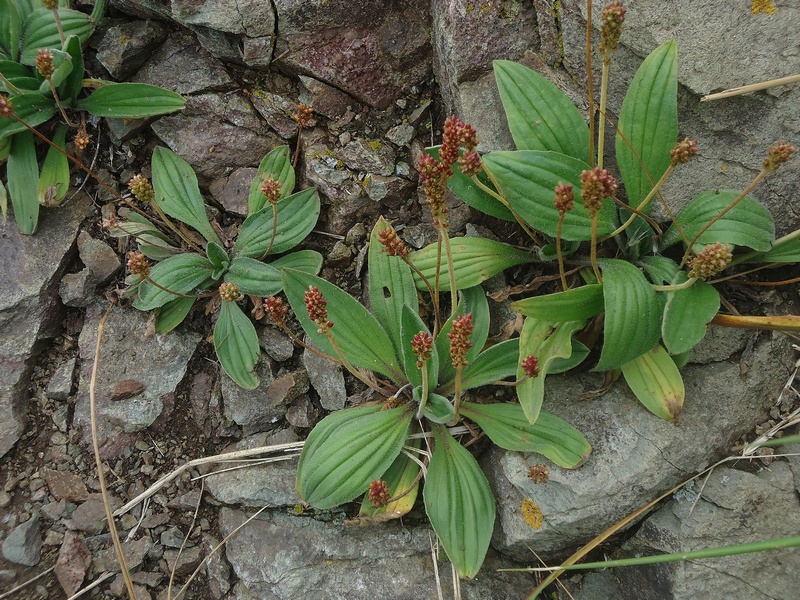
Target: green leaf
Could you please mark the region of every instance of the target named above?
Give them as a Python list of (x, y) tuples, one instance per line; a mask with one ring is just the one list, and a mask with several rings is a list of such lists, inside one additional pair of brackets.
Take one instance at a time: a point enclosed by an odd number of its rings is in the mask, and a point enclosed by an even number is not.
[(668, 421), (679, 422), (685, 395), (684, 384), (677, 366), (662, 346), (658, 344), (644, 354), (629, 362), (622, 365), (621, 369), (627, 383), (641, 403), (650, 411), (657, 416)]
[(252, 322), (244, 313), (235, 302), (229, 302), (222, 300), (220, 311), (214, 330), (214, 346), (221, 365), (227, 374), (240, 386), (246, 389), (256, 389), (260, 382), (253, 372), (260, 353), (257, 333)]
[(69, 106), (73, 106), (77, 100), (79, 93), (81, 92), (84, 75), (84, 64), (80, 39), (76, 36), (71, 36), (66, 39), (64, 46), (64, 51), (70, 55), (72, 68), (68, 76), (62, 82), (58, 90), (61, 100)]
[(567, 96), (542, 75), (523, 65), (505, 60), (495, 60), (493, 63), (496, 81), (514, 142), (518, 150), (538, 150), (553, 151), (588, 162), (589, 158), (589, 130), (583, 117)]
[[(426, 404), (423, 411), (423, 416), (433, 423), (444, 424), (454, 420), (456, 417), (455, 409), (451, 402), (448, 398), (432, 392), (429, 392)], [(413, 391), (413, 396), (415, 401), (419, 402), (421, 392), (420, 388), (415, 387)]]
[(461, 389), (466, 390), (488, 385), (516, 374), (519, 356), (519, 338), (514, 338), (492, 346), (482, 352), (463, 369), (462, 376)]
[(461, 405), (461, 413), (479, 425), (490, 439), (498, 446), (509, 451), (526, 452), (535, 452), (541, 454), (560, 466), (569, 469), (577, 468), (585, 462), (591, 452), (591, 445), (579, 431), (555, 415), (542, 411), (533, 426), (528, 423), (521, 407), (514, 403), (492, 404), (478, 404), (466, 402)]
[(512, 303), (511, 308), (522, 315), (554, 323), (577, 320), (585, 320), (603, 312), (603, 284), (590, 284), (551, 294), (536, 296)]
[[(34, 77), (33, 72), (26, 67), (16, 62), (9, 60), (0, 60), (0, 72), (7, 81), (10, 82), (11, 86), (7, 85), (5, 81), (0, 81), (0, 91), (4, 92), (11, 95), (11, 100), (14, 100), (13, 96), (25, 91), (33, 91), (38, 92), (40, 82)], [(0, 5), (4, 1), (0, 0)], [(15, 86), (19, 91), (15, 90)]]
[(659, 340), (661, 333), (661, 303), (655, 291), (639, 269), (626, 261), (614, 259), (605, 259), (600, 262), (603, 278), (605, 315), (604, 328), (604, 342), (599, 362), (594, 370), (605, 371), (617, 368), (649, 351)]
[[(515, 265), (533, 262), (534, 258), (530, 253), (490, 239), (474, 237), (459, 237), (450, 239), (455, 274), (456, 286), (459, 290), (476, 286), (505, 269)], [(438, 262), (437, 244), (433, 243), (422, 249), (409, 254), (409, 260), (428, 280), (433, 286)], [(447, 261), (444, 259), (445, 253), (442, 248), (442, 264), (440, 270), (440, 291), (450, 290)], [(428, 290), (422, 279), (414, 272), (414, 279), (417, 289)]]
[(151, 161), (153, 174), (152, 180), (156, 204), (169, 216), (177, 219), (196, 229), (206, 240), (222, 246), (221, 241), (211, 226), (207, 218), (204, 200), (200, 193), (196, 175), (189, 164), (170, 150), (159, 146), (154, 150)]
[(455, 370), (453, 369), (449, 351), (450, 347), (450, 341), (448, 335), (451, 331), (453, 319), (459, 315), (472, 314), (473, 332), (470, 339), (472, 346), (468, 351), (466, 357), (468, 365), (477, 358), (486, 343), (488, 337), (490, 316), (488, 303), (485, 292), (480, 286), (461, 290), (458, 310), (445, 323), (435, 340), (437, 353), (440, 358), (439, 365), (439, 383), (451, 390), (451, 385), (455, 377)]
[[(50, 145), (42, 166), (37, 191), (38, 203), (50, 206), (57, 205), (66, 195), (70, 186), (69, 163), (65, 154)], [(53, 136), (52, 143), (59, 148), (65, 151), (66, 143), (66, 134), (68, 127), (64, 125), (60, 125)]]
[[(402, 311), (400, 329), (400, 336), (401, 350), (400, 355), (402, 359), (404, 371), (410, 383), (414, 386), (422, 386), (422, 372), (416, 365), (417, 357), (413, 352), (411, 342), (414, 336), (421, 332), (431, 334), (428, 328), (417, 312), (404, 304)], [(435, 389), (438, 382), (439, 360), (437, 349), (433, 344), (431, 357), (426, 363), (426, 368), (428, 372), (428, 381), (429, 389)]]
[[(667, 298), (662, 321), (662, 336), (663, 342), (670, 354), (680, 354), (688, 351), (701, 341), (705, 337), (707, 323), (717, 314), (720, 304), (720, 295), (714, 287), (703, 281), (698, 280), (691, 287), (676, 291), (666, 292)], [(685, 272), (681, 272), (672, 282), (673, 286), (689, 280)]]
[[(368, 495), (364, 497), (359, 514), (359, 521), (376, 522), (399, 518), (408, 513), (415, 504), (419, 489), (419, 483), (417, 479), (420, 469), (419, 465), (401, 452), (381, 478), (388, 485), (390, 497), (395, 497), (407, 491), (402, 497), (381, 507), (373, 507)], [(419, 448), (422, 440), (409, 440), (408, 445)]]
[(419, 313), (419, 303), (413, 277), (410, 268), (401, 258), (390, 256), (384, 251), (378, 234), (390, 225), (381, 217), (371, 232), (368, 255), (369, 288), (368, 288), (371, 311), (390, 337), (396, 353), (400, 356), (403, 348), (400, 330), (403, 306), (407, 306), (415, 313)]
[(423, 492), (425, 506), (428, 517), (446, 552), (461, 577), (474, 578), (483, 563), (493, 531), (495, 518), (495, 501), (486, 479), (473, 456), (452, 437), (443, 426), (438, 425), (433, 428), (436, 444), (428, 469)]
[(259, 165), (258, 171), (250, 187), (248, 198), (248, 215), (255, 214), (264, 208), (268, 203), (261, 189), (265, 179), (270, 178), (281, 183), (280, 198), (288, 196), (295, 187), (295, 173), (291, 163), (290, 152), (288, 146), (278, 146), (266, 155)]
[[(54, 70), (49, 81), (42, 78), (41, 84), (39, 90), (41, 94), (51, 94), (51, 87), (50, 83), (58, 89), (61, 84), (69, 75), (72, 71), (72, 60), (71, 55), (63, 51), (54, 49), (50, 51), (53, 55), (53, 64)], [(38, 73), (37, 76), (41, 77)]]
[[(519, 354), (516, 372), (518, 384), (516, 390), (520, 405), (529, 424), (533, 424), (537, 421), (544, 398), (544, 387), (545, 379), (553, 362), (557, 359), (569, 358), (572, 351), (571, 336), (584, 325), (584, 321), (572, 321), (556, 324), (527, 317), (519, 337)], [(530, 355), (538, 358), (539, 374), (535, 377), (526, 377), (520, 362)]]
[(155, 332), (162, 334), (171, 331), (181, 323), (186, 317), (195, 303), (196, 298), (187, 298), (179, 297), (156, 309), (156, 313)]
[[(700, 244), (711, 244), (719, 242), (736, 246), (745, 246), (760, 252), (765, 252), (770, 249), (775, 235), (775, 226), (771, 215), (766, 208), (750, 196), (746, 196), (705, 231), (695, 243)], [(739, 196), (738, 192), (709, 190), (698, 195), (687, 204), (676, 219), (690, 240), (708, 223)], [(674, 223), (666, 232), (659, 246), (663, 250), (680, 241), (680, 235)]]
[(235, 257), (231, 263), (225, 277), (225, 281), (234, 283), (242, 293), (258, 296), (266, 297), (278, 294), (282, 288), (281, 272), (273, 266), (248, 257)]
[(231, 262), (223, 247), (215, 242), (209, 242), (206, 249), (206, 254), (209, 261), (217, 268), (226, 267)]
[[(455, 168), (452, 175), (447, 182), (448, 188), (458, 197), (469, 206), (496, 218), (509, 221), (515, 221), (512, 212), (498, 200), (479, 187), (472, 179), (464, 175), (459, 168)], [(485, 173), (481, 171), (477, 176), (480, 182), (490, 189), (493, 187)], [(426, 148), (427, 153), (439, 159), (440, 146)], [(459, 155), (464, 155), (462, 150)]]
[[(52, 98), (43, 96), (38, 93), (24, 93), (11, 98), (14, 114), (30, 126), (35, 128), (49, 120), (55, 113), (57, 109)], [(13, 117), (0, 117), (0, 140), (16, 133), (28, 131), (26, 127)]]
[[(62, 44), (60, 34), (52, 12), (44, 8), (34, 10), (24, 22), (23, 27), (20, 62), (27, 65), (35, 65), (38, 49), (62, 49)], [(94, 30), (94, 24), (88, 15), (72, 9), (60, 8), (58, 13), (65, 38), (74, 35), (78, 37), (82, 43), (86, 41)]]
[[(563, 240), (591, 240), (591, 220), (588, 213), (584, 208), (580, 193), (581, 186), (580, 179), (581, 172), (590, 168), (586, 163), (562, 154), (540, 151), (517, 151), (513, 152), (493, 152), (483, 156), (483, 161), (493, 174), (501, 189), (501, 193), (508, 201), (513, 209), (532, 227), (552, 237), (556, 237), (559, 215), (554, 203), (556, 185), (560, 182), (573, 185), (576, 207), (565, 215), (561, 235)], [(616, 212), (612, 199), (604, 199), (602, 210), (598, 214), (598, 236), (604, 236), (615, 230)]]
[(630, 206), (638, 206), (646, 197), (670, 165), (670, 152), (676, 144), (678, 132), (677, 109), (677, 44), (672, 40), (655, 49), (640, 66), (627, 92), (620, 111), (616, 141), (616, 160), (625, 185), (625, 189)]
[(350, 501), (367, 490), (371, 481), (379, 478), (390, 466), (401, 452), (407, 436), (413, 413), (404, 406), (382, 411), (382, 405), (368, 405), (339, 411), (328, 416), (317, 425), (306, 440), (299, 462), (297, 476), (297, 490), (301, 498), (316, 508), (327, 509)]
[(775, 241), (772, 248), (766, 252), (756, 254), (744, 262), (750, 263), (754, 262), (761, 263), (789, 263), (800, 262), (800, 237), (790, 237), (792, 233), (787, 236)]
[[(184, 253), (166, 259), (156, 265), (151, 269), (149, 277), (160, 286), (178, 294), (188, 294), (195, 290), (198, 286), (210, 278), (214, 270), (214, 266), (203, 256), (190, 253)], [(143, 311), (151, 310), (162, 306), (176, 298), (175, 294), (161, 289), (146, 281), (142, 281), (139, 288), (139, 298), (132, 304), (136, 308)]]
[(318, 273), (321, 268), (323, 262), (323, 258), (321, 254), (312, 250), (301, 250), (284, 255), (274, 260), (270, 264), (277, 269), (290, 268), (314, 275)]
[(556, 358), (551, 363), (547, 374), (557, 374), (566, 372), (580, 365), (588, 356), (590, 352), (588, 347), (573, 338), (572, 341), (572, 352), (569, 358)]
[(0, 47), (8, 56), (12, 61), (16, 61), (18, 56), (21, 28), (21, 17), (13, 0), (0, 0)]
[(3, 224), (5, 227), (7, 220), (7, 214), (8, 200), (7, 191), (5, 186), (0, 179), (0, 213), (3, 219)]
[(656, 285), (661, 285), (668, 284), (674, 280), (680, 269), (677, 263), (671, 259), (659, 256), (646, 256), (641, 259), (640, 263), (649, 279)]
[(318, 277), (292, 269), (282, 269), (284, 291), (300, 323), (314, 345), (333, 356), (338, 355), (326, 336), (318, 334), (318, 326), (309, 319), (305, 304), (305, 293), (310, 286), (317, 287), (326, 301), (329, 319), (335, 324), (330, 330), (342, 353), (352, 365), (381, 373), (397, 383), (404, 379), (389, 337), (373, 315), (369, 313), (365, 307), (349, 295), (332, 284)]
[(174, 92), (152, 85), (137, 83), (118, 83), (106, 82), (85, 98), (78, 100), (76, 107), (81, 110), (85, 110), (93, 115), (109, 118), (143, 118), (175, 112), (184, 108), (185, 102), (182, 96)]
[(6, 167), (8, 191), (12, 204), (16, 222), (22, 234), (31, 235), (36, 231), (38, 225), (39, 205), (37, 194), (39, 175), (38, 165), (32, 132), (25, 131), (14, 135), (11, 139), (11, 147)]
[[(289, 250), (302, 242), (316, 224), (320, 210), (320, 199), (315, 189), (309, 188), (278, 201), (277, 230), (274, 242), (270, 250), (270, 254), (278, 254)], [(243, 224), (236, 242), (232, 250), (232, 255), (248, 256), (252, 258), (261, 258), (270, 247), (273, 231), (273, 207), (270, 205), (258, 212), (247, 217)]]

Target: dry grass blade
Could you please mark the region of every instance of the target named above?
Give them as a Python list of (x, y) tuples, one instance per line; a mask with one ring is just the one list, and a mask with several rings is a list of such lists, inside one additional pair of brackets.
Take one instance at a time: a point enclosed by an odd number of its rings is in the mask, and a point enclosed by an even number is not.
[(2, 600), (11, 596), (18, 591), (24, 588), (38, 580), (53, 571), (55, 567), (54, 566), (47, 569), (41, 573), (7, 591), (1, 594), (0, 595), (0, 600)]
[(90, 396), (90, 415), (92, 442), (100, 487), (109, 528), (122, 575), (125, 582), (128, 594), (131, 600), (136, 600), (136, 595), (125, 558), (115, 523), (112, 509), (109, 501), (108, 494), (98, 442), (95, 395), (97, 373), (98, 369), (102, 336), (106, 321), (114, 305), (110, 304), (100, 321), (97, 330), (97, 338), (89, 392)]
[(115, 576), (115, 573), (109, 572), (104, 573), (97, 579), (89, 585), (83, 588), (67, 599), (68, 600), (76, 600), (102, 583), (108, 579)]
[(744, 94), (767, 89), (774, 87), (793, 83), (800, 82), (800, 74), (785, 77), (729, 89), (718, 93), (707, 95), (701, 98), (701, 102), (721, 99)]
[[(172, 568), (170, 571), (170, 576), (167, 591), (167, 599), (172, 600), (172, 593), (174, 578), (178, 567), (179, 561), (192, 530), (194, 528), (201, 505), (205, 481), (201, 479), (201, 488), (191, 523), (184, 538), (177, 554)], [(205, 564), (205, 559), (204, 561), (200, 564)], [(209, 556), (205, 558), (208, 560)]]

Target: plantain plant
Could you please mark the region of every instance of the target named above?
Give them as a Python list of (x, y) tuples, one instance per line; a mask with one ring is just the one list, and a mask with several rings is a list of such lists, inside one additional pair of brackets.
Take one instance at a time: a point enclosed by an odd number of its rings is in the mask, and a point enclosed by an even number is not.
[[(213, 337), (216, 354), (225, 372), (241, 387), (254, 390), (260, 383), (254, 371), (260, 352), (255, 326), (237, 303), (247, 294), (260, 306), (257, 297), (272, 296), (282, 290), (281, 269), (290, 268), (300, 273), (316, 273), (322, 265), (322, 255), (307, 249), (284, 254), (300, 244), (316, 224), (320, 210), (319, 196), (313, 188), (294, 193), (295, 177), (287, 145), (272, 150), (262, 161), (249, 191), (248, 212), (234, 243), (225, 244), (214, 226), (209, 221), (194, 171), (185, 161), (168, 149), (156, 147), (152, 160), (153, 184), (137, 174), (129, 185), (136, 198), (157, 213), (160, 223), (180, 237), (181, 245), (176, 245), (165, 231), (139, 213), (130, 212), (127, 219), (111, 218), (105, 223), (113, 237), (136, 237), (139, 251), (130, 254), (127, 296), (133, 298), (133, 307), (143, 311), (155, 311), (155, 331), (162, 334), (171, 331), (183, 321), (198, 299), (207, 298), (218, 311)], [(200, 239), (182, 226), (189, 226), (201, 235)], [(263, 260), (281, 254), (267, 264)], [(151, 269), (149, 261), (157, 261)]]
[[(677, 96), (677, 48), (674, 40), (661, 45), (646, 58), (630, 84), (616, 122), (615, 155), (625, 195), (618, 179), (603, 167), (607, 88), (611, 57), (621, 34), (626, 9), (614, 0), (603, 11), (599, 50), (604, 62), (597, 137), (570, 100), (544, 77), (522, 65), (507, 61), (495, 61), (493, 69), (516, 150), (495, 152), (468, 159), (475, 166), (468, 172), (456, 171), (447, 185), (468, 205), (498, 218), (518, 222), (536, 244), (539, 258), (558, 269), (562, 291), (517, 301), (511, 307), (526, 317), (523, 335), (547, 324), (566, 328), (579, 335), (583, 322), (591, 322), (581, 338), (591, 338), (590, 331), (602, 329), (602, 344), (594, 370), (622, 376), (644, 406), (661, 418), (678, 423), (686, 394), (679, 369), (688, 360), (691, 349), (704, 338), (708, 322), (734, 326), (798, 329), (796, 317), (765, 318), (719, 315), (720, 295), (715, 285), (736, 275), (733, 267), (742, 263), (774, 264), (800, 261), (800, 231), (776, 240), (773, 215), (749, 193), (761, 180), (791, 158), (795, 148), (783, 141), (770, 148), (759, 173), (744, 191), (710, 190), (699, 193), (676, 215), (660, 191), (665, 181), (699, 151), (696, 140), (678, 141)], [(522, 402), (529, 421), (534, 424), (543, 395), (539, 391)], [(658, 197), (671, 220), (666, 226), (650, 217), (651, 200)], [(522, 341), (521, 354), (529, 352)]]
[[(105, 10), (105, 0), (97, 0), (90, 15), (68, 8), (68, 2), (52, 0), (0, 0), (0, 134), (0, 161), (6, 160), (7, 191), (0, 181), (0, 202), (4, 218), (6, 214), (6, 195), (10, 196), (17, 225), (23, 234), (33, 234), (37, 229), (40, 205), (56, 206), (64, 199), (69, 187), (69, 158), (66, 152), (67, 133), (71, 129), (76, 131), (73, 139), (78, 156), (90, 141), (86, 128), (85, 114), (111, 118), (144, 118), (176, 111), (184, 107), (183, 98), (176, 93), (151, 85), (85, 79), (82, 46), (93, 33)], [(36, 130), (58, 116), (62, 121), (50, 140)], [(40, 168), (33, 135), (46, 140), (50, 146)]]

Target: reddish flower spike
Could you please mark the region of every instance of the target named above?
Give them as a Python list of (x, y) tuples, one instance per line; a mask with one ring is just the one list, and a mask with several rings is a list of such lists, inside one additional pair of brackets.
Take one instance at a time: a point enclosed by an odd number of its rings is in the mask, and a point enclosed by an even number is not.
[(391, 498), (388, 484), (383, 479), (379, 479), (371, 481), (367, 494), (367, 498), (372, 504), (373, 508), (379, 508), (385, 506)]
[(305, 305), (310, 319), (318, 326), (318, 333), (323, 334), (329, 329), (333, 327), (334, 323), (328, 319), (327, 303), (318, 288), (314, 286), (309, 286), (309, 288), (304, 294)]
[(466, 355), (472, 344), (469, 339), (473, 331), (472, 316), (470, 312), (468, 314), (456, 317), (453, 321), (451, 331), (447, 334), (450, 341), (450, 351), (453, 368), (465, 367), (467, 364)]
[(288, 308), (281, 299), (274, 296), (270, 296), (264, 300), (264, 309), (272, 321), (279, 325), (284, 324), (285, 317), (288, 312)]
[(537, 377), (540, 373), (539, 363), (538, 358), (533, 355), (527, 355), (520, 364), (524, 372), (526, 377), (533, 378)]

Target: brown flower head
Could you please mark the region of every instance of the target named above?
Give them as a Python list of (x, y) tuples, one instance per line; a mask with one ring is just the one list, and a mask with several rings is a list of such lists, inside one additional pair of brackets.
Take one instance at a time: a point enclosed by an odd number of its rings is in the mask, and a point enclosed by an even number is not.
[(268, 177), (263, 182), (261, 186), (261, 190), (268, 202), (273, 205), (277, 203), (280, 198), (281, 192), (281, 184), (274, 179)]
[(475, 149), (464, 153), (458, 161), (459, 167), (463, 174), (468, 177), (471, 177), (478, 174), (482, 168), (481, 158), (479, 154)]
[(50, 10), (56, 10), (58, 7), (58, 0), (42, 0), (42, 3), (44, 7)]
[(560, 180), (555, 189), (555, 195), (554, 204), (560, 215), (563, 215), (574, 209), (574, 199), (573, 186), (570, 184), (565, 184)]
[(618, 184), (616, 180), (608, 171), (598, 166), (590, 170), (584, 170), (581, 174), (581, 180), (582, 188), (581, 193), (584, 203), (584, 208), (593, 216), (602, 209), (602, 204), (604, 199), (614, 196), (618, 188)]
[(390, 256), (397, 256), (403, 258), (409, 254), (409, 248), (397, 234), (396, 230), (390, 226), (379, 232), (379, 240), (385, 252)]
[(294, 119), (298, 124), (301, 128), (307, 128), (311, 126), (311, 122), (313, 117), (312, 107), (301, 103), (297, 105), (297, 112), (293, 116)]
[(606, 5), (601, 14), (601, 37), (598, 48), (601, 54), (608, 54), (617, 49), (623, 26), (626, 10), (617, 0), (614, 0)]
[(679, 164), (687, 163), (690, 159), (698, 153), (697, 140), (694, 140), (687, 137), (676, 145), (670, 152), (670, 157), (672, 166)]
[(688, 261), (688, 266), (690, 267), (689, 276), (704, 280), (708, 279), (725, 269), (732, 259), (731, 246), (718, 242), (707, 246)]
[(777, 144), (769, 149), (767, 158), (765, 158), (762, 167), (767, 173), (773, 173), (783, 164), (791, 160), (796, 148), (782, 140)]
[(37, 53), (36, 66), (38, 71), (44, 78), (49, 80), (55, 70), (53, 62), (54, 56), (48, 49), (39, 49)]
[(240, 292), (238, 288), (234, 283), (230, 282), (225, 282), (220, 285), (219, 290), (220, 297), (223, 301), (230, 302), (236, 302), (240, 296)]
[(417, 358), (416, 364), (418, 368), (422, 368), (426, 361), (430, 359), (432, 355), (433, 339), (429, 333), (421, 331), (412, 338), (411, 343), (412, 351)]
[(441, 168), (442, 164), (429, 154), (422, 154), (419, 159), (417, 165), (424, 192), (433, 217), (434, 226), (438, 228), (447, 228), (448, 224), (446, 216), (448, 211), (445, 200), (447, 188), (447, 179), (452, 172), (446, 168), (444, 173)]
[(314, 286), (309, 286), (309, 288), (304, 294), (305, 305), (310, 319), (318, 326), (318, 333), (323, 334), (328, 330), (334, 326), (334, 323), (328, 319), (327, 303), (318, 288)]
[(469, 339), (473, 331), (472, 314), (468, 313), (462, 316), (458, 316), (453, 320), (451, 330), (448, 334), (450, 341), (450, 352), (453, 368), (463, 367), (467, 365), (466, 355), (472, 344)]
[(131, 252), (127, 262), (127, 266), (130, 273), (139, 275), (141, 279), (145, 279), (149, 274), (150, 269), (148, 260), (143, 253), (135, 252)]
[(288, 308), (279, 297), (271, 296), (264, 300), (264, 309), (272, 321), (279, 325), (283, 325), (286, 316), (288, 312)]
[(526, 377), (533, 378), (537, 377), (540, 373), (539, 362), (537, 357), (533, 355), (528, 355), (521, 361), (520, 365), (524, 372)]
[(82, 151), (87, 147), (91, 140), (91, 139), (87, 132), (83, 131), (79, 131), (74, 137), (73, 141), (77, 149)]
[(472, 126), (464, 123), (454, 115), (452, 115), (446, 119), (444, 124), (442, 145), (440, 151), (440, 159), (442, 171), (451, 169), (458, 159), (460, 147), (464, 147), (469, 152), (475, 151), (478, 144), (476, 132)]
[(549, 477), (549, 470), (546, 465), (542, 464), (538, 464), (530, 467), (528, 476), (535, 484), (544, 483), (548, 481)]
[(0, 94), (0, 117), (5, 118), (10, 118), (13, 114), (13, 104), (8, 98), (7, 94)]
[(129, 181), (128, 186), (133, 195), (141, 202), (145, 204), (152, 203), (154, 200), (154, 191), (152, 185), (146, 178), (139, 174), (137, 174)]
[(372, 504), (373, 508), (379, 508), (385, 506), (391, 498), (388, 484), (383, 479), (379, 479), (371, 481), (367, 494), (367, 498)]

